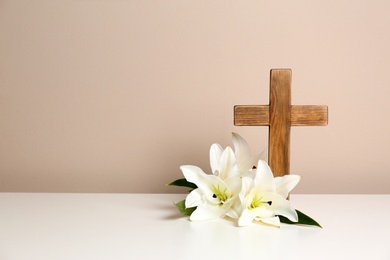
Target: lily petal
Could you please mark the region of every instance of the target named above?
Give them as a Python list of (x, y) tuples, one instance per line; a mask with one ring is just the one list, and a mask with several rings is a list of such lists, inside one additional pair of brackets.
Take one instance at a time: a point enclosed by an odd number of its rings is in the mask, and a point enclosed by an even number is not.
[(231, 192), (236, 196), (238, 195), (242, 188), (242, 182), (241, 178), (237, 175), (226, 179), (224, 181), (228, 187), (229, 187)]
[(206, 173), (200, 168), (196, 166), (188, 165), (182, 165), (184, 166), (180, 166), (180, 170), (184, 173), (183, 174), (187, 181), (196, 184), (199, 188), (199, 178), (203, 178), (200, 176), (206, 175)]
[(244, 139), (238, 134), (233, 132), (232, 135), (232, 139), (235, 151), (236, 156), (238, 161), (244, 161), (251, 157), (249, 146), (245, 139)]
[(191, 214), (190, 219), (192, 221), (210, 220), (219, 218), (223, 216), (230, 207), (231, 205), (226, 204), (219, 206), (220, 205), (215, 206), (207, 203), (202, 203), (204, 204), (199, 205), (195, 211)]
[(286, 175), (282, 177), (275, 177), (274, 182), (275, 180), (276, 192), (279, 194), (283, 197), (286, 198), (290, 192), (299, 182), (301, 178), (299, 175)]
[(242, 213), (238, 220), (238, 226), (246, 226), (250, 225), (253, 221), (255, 217), (255, 216), (251, 210), (245, 209)]
[(254, 180), (249, 177), (242, 177), (242, 186), (241, 190), (239, 194), (240, 201), (243, 203), (244, 202), (244, 198), (248, 195), (254, 184)]
[(218, 144), (213, 144), (210, 148), (210, 164), (212, 171), (213, 174), (218, 175), (219, 167), (220, 163), (220, 159), (223, 152), (223, 148)]
[(201, 204), (202, 204), (203, 200), (202, 199), (202, 193), (200, 189), (198, 188), (196, 189), (195, 189), (188, 194), (186, 198), (185, 203), (186, 208), (190, 208), (195, 207)]
[(274, 217), (275, 215), (275, 214), (270, 208), (267, 204), (267, 206), (263, 205), (253, 209), (250, 209), (250, 211), (252, 211), (255, 218), (267, 218)]
[(258, 161), (264, 157), (263, 153), (255, 156), (251, 156), (250, 149), (248, 143), (241, 136), (236, 133), (232, 132), (232, 139), (235, 151), (235, 153), (237, 161), (238, 168), (241, 175), (243, 175), (247, 174), (247, 171), (252, 169), (256, 165)]
[[(240, 212), (238, 208), (234, 206), (232, 207), (226, 212), (226, 216), (227, 216), (233, 219), (238, 219), (240, 215), (239, 212)], [(237, 206), (239, 205), (238, 203)]]
[(271, 192), (275, 192), (276, 190), (275, 186), (273, 173), (268, 165), (265, 161), (259, 160), (257, 168), (257, 173), (255, 177), (255, 186), (260, 186), (262, 191)]
[(280, 221), (279, 217), (275, 216), (277, 217), (263, 218), (261, 218), (257, 219), (257, 218), (254, 220), (260, 221), (264, 223), (279, 227), (280, 227)]
[(238, 174), (237, 170), (236, 159), (235, 155), (233, 151), (230, 147), (227, 147), (223, 152), (221, 156), (220, 160), (219, 177), (223, 180), (229, 177), (231, 177)]
[[(274, 193), (272, 197), (272, 204), (269, 208), (273, 211), (275, 215), (281, 215), (288, 218), (290, 220), (294, 222), (298, 222), (298, 217), (297, 213), (293, 207), (291, 205), (290, 201), (287, 200), (278, 194)], [(265, 197), (268, 195), (266, 193)]]

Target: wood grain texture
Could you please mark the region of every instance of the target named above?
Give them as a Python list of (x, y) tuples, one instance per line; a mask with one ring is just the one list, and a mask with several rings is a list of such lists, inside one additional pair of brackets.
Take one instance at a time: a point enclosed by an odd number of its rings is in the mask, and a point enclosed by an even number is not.
[(269, 118), (270, 122), (269, 133), (269, 165), (272, 170), (275, 177), (289, 174), (290, 170), (290, 149), (291, 105), (291, 70), (271, 70), (270, 81), (270, 93)]
[[(324, 105), (292, 105), (291, 108), (291, 126), (326, 126), (328, 123), (328, 107)], [(269, 126), (269, 106), (265, 105), (239, 105), (234, 107), (234, 125), (239, 126)]]
[(328, 107), (326, 106), (307, 105), (303, 106), (299, 105), (294, 105), (296, 106), (292, 106), (291, 113), (291, 125), (294, 126), (326, 126), (328, 123)]
[(234, 125), (239, 126), (269, 126), (269, 106), (267, 105), (262, 106), (254, 105), (248, 105), (244, 106), (235, 106), (234, 109)]

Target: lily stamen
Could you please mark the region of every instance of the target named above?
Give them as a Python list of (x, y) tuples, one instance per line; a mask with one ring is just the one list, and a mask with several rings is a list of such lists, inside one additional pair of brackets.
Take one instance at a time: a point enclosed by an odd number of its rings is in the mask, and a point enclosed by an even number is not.
[(272, 201), (262, 201), (262, 197), (258, 198), (259, 197), (255, 196), (252, 201), (248, 208), (249, 209), (254, 209), (261, 206), (261, 205), (268, 204), (270, 206), (272, 205)]
[(226, 186), (222, 191), (219, 185), (217, 187), (213, 185), (212, 186), (212, 190), (214, 191), (213, 198), (217, 198), (219, 199), (221, 204), (225, 203), (228, 199), (232, 197), (232, 195), (230, 194), (228, 194)]

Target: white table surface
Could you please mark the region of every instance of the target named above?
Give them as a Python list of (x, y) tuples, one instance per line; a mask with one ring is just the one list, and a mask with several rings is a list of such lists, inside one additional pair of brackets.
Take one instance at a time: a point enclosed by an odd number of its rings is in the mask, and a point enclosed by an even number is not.
[(172, 203), (185, 198), (184, 194), (70, 194), (40, 193), (0, 193), (0, 260), (8, 260), (89, 259), (223, 259), (390, 259), (390, 195), (292, 195), (291, 200), (294, 207), (308, 214), (322, 224), (324, 229), (291, 225), (284, 225), (280, 228), (256, 224), (246, 227), (237, 227), (235, 223), (226, 219), (202, 222), (191, 222), (185, 217), (181, 217)]

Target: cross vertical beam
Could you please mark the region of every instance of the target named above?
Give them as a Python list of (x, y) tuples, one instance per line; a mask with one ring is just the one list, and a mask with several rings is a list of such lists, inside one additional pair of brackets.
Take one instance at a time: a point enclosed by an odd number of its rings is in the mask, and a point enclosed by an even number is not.
[(275, 176), (283, 176), (290, 173), (290, 132), (291, 126), (324, 126), (328, 124), (328, 107), (323, 105), (301, 105), (295, 106), (291, 105), (291, 81), (292, 73), (290, 69), (272, 69), (270, 73), (270, 98), (269, 105), (240, 105), (234, 107), (234, 124), (237, 126), (269, 126), (269, 164)]
[(269, 157), (268, 162), (275, 176), (282, 176), (290, 173), (290, 139), (291, 117), (291, 70), (271, 70), (270, 75), (270, 89), (269, 120)]

